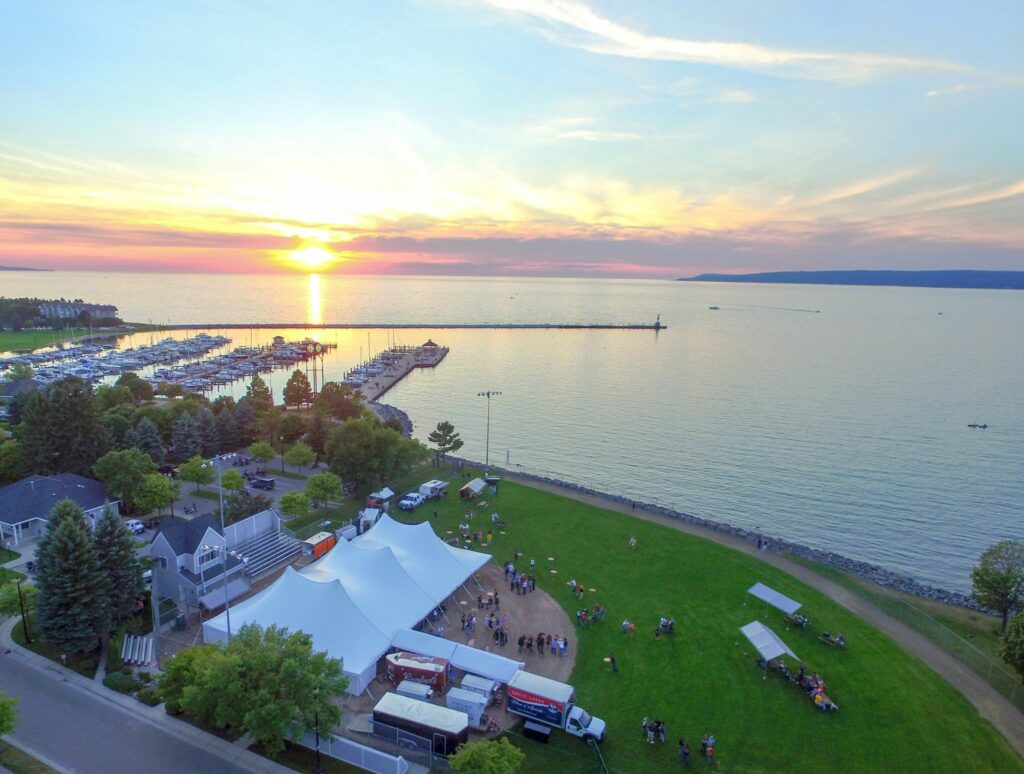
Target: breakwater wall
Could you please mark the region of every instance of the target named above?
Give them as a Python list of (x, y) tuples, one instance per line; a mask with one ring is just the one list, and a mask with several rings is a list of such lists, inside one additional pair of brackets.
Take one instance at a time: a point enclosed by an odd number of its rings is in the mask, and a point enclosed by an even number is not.
[(401, 323), (397, 322), (379, 323), (326, 323), (318, 324), (287, 322), (268, 323), (208, 322), (199, 322), (184, 324), (168, 324), (159, 326), (158, 330), (281, 329), (299, 329), (308, 330), (346, 329), (369, 330), (386, 329), (415, 330), (467, 329), (522, 330), (545, 329), (594, 330), (639, 330), (660, 332), (669, 328), (659, 319), (652, 323), (559, 323), (555, 322), (541, 323), (511, 323), (491, 322), (469, 323)]
[[(935, 587), (877, 565), (849, 558), (835, 552), (818, 549), (753, 530), (746, 529), (723, 522), (705, 518), (667, 507), (605, 492), (560, 479), (492, 465), (490, 471), (543, 483), (605, 500), (625, 507), (666, 516), (701, 527), (734, 536), (756, 545), (758, 540), (765, 541), (770, 551), (787, 554), (839, 569), (879, 585), (921, 598), (986, 612), (974, 599), (963, 593)], [(479, 468), (484, 466), (478, 461), (449, 457)]]
[(376, 401), (371, 401), (366, 404), (367, 408), (373, 411), (380, 419), (383, 423), (395, 418), (401, 426), (403, 436), (408, 437), (412, 437), (413, 424), (407, 413), (391, 405), (380, 403)]

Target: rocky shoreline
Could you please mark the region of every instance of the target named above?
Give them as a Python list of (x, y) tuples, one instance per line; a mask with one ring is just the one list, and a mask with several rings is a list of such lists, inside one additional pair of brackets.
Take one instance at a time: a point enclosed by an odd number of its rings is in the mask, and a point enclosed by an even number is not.
[[(558, 479), (507, 469), (491, 465), (493, 471), (543, 483), (603, 499), (621, 505), (634, 506), (647, 512), (660, 514), (702, 527), (735, 536), (754, 544), (759, 540), (767, 542), (768, 550), (788, 554), (839, 569), (879, 585), (921, 598), (975, 610), (984, 611), (978, 603), (967, 595), (921, 583), (910, 577), (867, 562), (852, 559), (830, 551), (824, 551), (755, 531), (741, 528), (723, 522), (707, 519), (666, 507), (634, 500)], [(467, 460), (460, 460), (468, 465), (481, 466), (478, 462)]]
[(364, 405), (371, 410), (380, 418), (381, 422), (386, 422), (391, 419), (396, 419), (402, 427), (402, 435), (406, 437), (412, 437), (413, 424), (407, 413), (391, 405), (373, 401)]

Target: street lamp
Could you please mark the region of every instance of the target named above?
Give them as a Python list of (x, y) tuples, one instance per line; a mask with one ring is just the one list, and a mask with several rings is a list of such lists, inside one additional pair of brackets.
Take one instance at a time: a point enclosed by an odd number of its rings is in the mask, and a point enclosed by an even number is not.
[[(222, 481), (222, 463), (237, 456), (234, 452), (213, 457), (208, 463), (204, 463), (204, 465), (213, 465), (217, 472), (217, 477), (219, 496), (219, 505), (221, 529), (222, 537), (225, 533), (225, 528), (224, 503)], [(226, 564), (227, 556), (224, 557), (225, 573), (225, 610), (227, 622), (228, 640), (230, 642), (230, 613), (228, 599), (226, 569)]]
[(21, 587), (22, 579), (20, 578), (16, 580), (20, 607), (22, 615), (22, 619), (23, 631), (25, 635), (26, 644), (32, 644), (28, 623), (28, 617), (26, 613)]
[(315, 738), (315, 744), (316, 758), (314, 774), (325, 774), (321, 763), (320, 752), (319, 721), (318, 713), (319, 703), (319, 695), (320, 691), (319, 686), (315, 686), (313, 691), (314, 699)]
[(501, 395), (501, 391), (485, 391), (477, 393), (479, 397), (485, 397), (487, 400), (487, 414), (486, 435), (485, 458), (485, 471), (489, 471), (489, 439), (490, 417), (490, 402), (492, 397)]
[[(236, 552), (227, 549), (226, 545), (210, 545), (204, 544), (200, 546), (200, 550), (209, 551), (213, 551), (223, 555), (223, 569), (222, 571), (224, 586), (225, 607), (228, 641), (230, 641), (231, 631), (229, 601), (227, 567), (227, 559), (229, 556), (240, 559), (244, 564), (247, 560)], [(203, 594), (205, 595), (206, 588), (202, 562), (199, 563)]]

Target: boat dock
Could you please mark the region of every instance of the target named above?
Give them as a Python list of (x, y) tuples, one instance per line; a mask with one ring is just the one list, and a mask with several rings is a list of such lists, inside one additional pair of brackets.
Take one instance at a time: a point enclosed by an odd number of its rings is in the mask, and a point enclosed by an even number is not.
[(347, 372), (341, 384), (359, 390), (367, 402), (376, 401), (416, 368), (432, 368), (438, 365), (449, 352), (448, 347), (440, 346), (429, 340), (420, 346), (396, 346), (381, 353), (367, 362)]

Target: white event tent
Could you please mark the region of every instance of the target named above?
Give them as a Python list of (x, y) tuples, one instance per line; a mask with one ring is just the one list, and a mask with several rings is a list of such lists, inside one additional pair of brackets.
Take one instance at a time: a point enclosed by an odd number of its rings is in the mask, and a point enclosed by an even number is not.
[(490, 555), (449, 546), (435, 534), (429, 523), (409, 524), (399, 523), (385, 513), (372, 529), (353, 539), (352, 544), (363, 548), (390, 547), (407, 574), (433, 598), (439, 601), (446, 599), (452, 592), (490, 559)]
[(799, 660), (795, 653), (769, 628), (755, 620), (739, 629), (757, 650), (761, 656), (767, 661), (787, 654), (793, 658)]
[[(364, 613), (338, 581), (323, 582), (306, 577), (289, 566), (278, 580), (262, 592), (231, 607), (230, 613), (233, 633), (246, 624), (284, 627), (293, 632), (301, 630), (312, 636), (314, 650), (327, 652), (330, 656), (342, 658), (344, 672), (350, 681), (348, 693), (361, 694), (375, 677), (377, 662), (390, 646), (390, 637), (380, 631)], [(227, 642), (227, 626), (225, 613), (203, 623), (204, 642)]]
[[(369, 531), (349, 542), (343, 540), (323, 557), (299, 572), (289, 567), (278, 580), (258, 594), (230, 608), (233, 632), (245, 624), (276, 625), (295, 631), (304, 631), (312, 636), (314, 649), (343, 660), (343, 669), (350, 682), (348, 692), (361, 695), (376, 675), (377, 662), (393, 645), (394, 638), (422, 621), (491, 557), (487, 554), (447, 546), (427, 524), (403, 525), (386, 515)], [(493, 654), (459, 645), (462, 652), (455, 666), (484, 676), (507, 671), (509, 666), (493, 661)], [(225, 612), (203, 623), (204, 642), (226, 642), (228, 634)], [(441, 639), (422, 635), (443, 643)]]
[(803, 606), (802, 604), (795, 601), (790, 598), (759, 582), (754, 584), (747, 592), (752, 595), (787, 614), (792, 615)]
[(525, 664), (491, 652), (474, 648), (421, 632), (407, 629), (397, 633), (392, 640), (393, 647), (427, 656), (447, 659), (455, 668), (501, 682), (506, 684), (518, 670), (525, 669)]
[(389, 547), (357, 546), (342, 540), (322, 558), (300, 571), (305, 577), (323, 582), (338, 581), (360, 609), (374, 624), (377, 628), (389, 637), (427, 617), (441, 601), (430, 596), (407, 574)]

